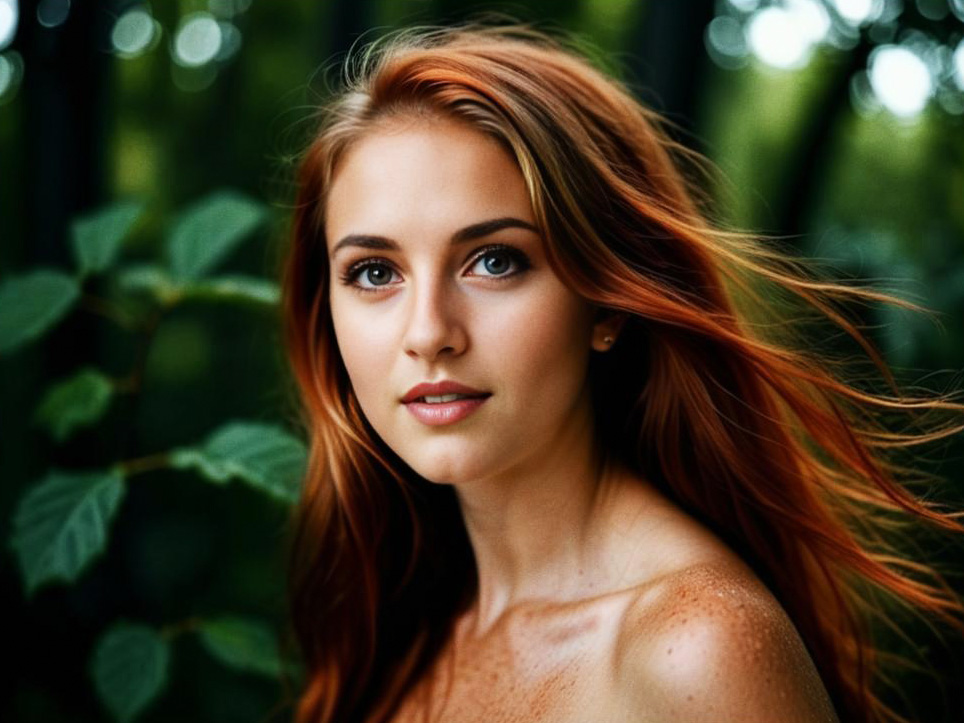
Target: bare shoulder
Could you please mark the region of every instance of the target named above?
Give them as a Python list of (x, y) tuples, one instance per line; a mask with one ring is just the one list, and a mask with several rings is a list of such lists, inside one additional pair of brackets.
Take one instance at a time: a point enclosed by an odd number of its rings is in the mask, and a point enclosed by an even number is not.
[(724, 559), (694, 564), (666, 576), (631, 605), (623, 622), (616, 653), (617, 693), (628, 719), (667, 722), (784, 721), (788, 723), (831, 723), (837, 720), (823, 684), (796, 629), (782, 607), (748, 567)]

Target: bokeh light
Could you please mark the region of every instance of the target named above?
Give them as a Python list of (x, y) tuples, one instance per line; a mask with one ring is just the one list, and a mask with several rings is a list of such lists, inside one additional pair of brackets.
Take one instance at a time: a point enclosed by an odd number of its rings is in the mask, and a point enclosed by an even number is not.
[(14, 0), (0, 0), (0, 51), (11, 43), (16, 33), (18, 22), (18, 3)]
[(737, 69), (746, 64), (747, 56), (749, 52), (742, 24), (736, 19), (727, 15), (716, 16), (708, 25), (705, 32), (704, 40), (709, 56), (720, 66), (729, 69)]
[[(929, 27), (906, 26), (900, 22), (905, 0), (772, 0), (766, 3), (747, 0), (726, 0), (718, 4), (717, 16), (705, 27), (704, 40), (708, 56), (720, 67), (735, 70), (745, 66), (750, 54), (772, 68), (791, 70), (802, 68), (810, 62), (816, 47), (830, 47), (845, 51), (852, 51), (863, 37), (874, 47), (869, 56), (866, 69), (855, 74), (851, 80), (850, 95), (853, 107), (862, 115), (873, 115), (885, 109), (900, 119), (908, 120), (918, 116), (932, 99), (948, 113), (958, 115), (964, 111), (964, 42), (957, 33), (951, 35), (950, 43), (934, 35)], [(964, 18), (964, 0), (913, 0), (921, 17), (932, 22), (944, 21), (951, 10)]]
[(869, 81), (875, 95), (886, 108), (897, 117), (907, 119), (912, 118), (921, 112), (934, 92), (934, 80), (926, 63), (918, 54), (904, 46), (886, 45), (876, 48), (871, 54), (869, 66)]
[(755, 55), (766, 64), (776, 68), (792, 69), (804, 66), (809, 59), (811, 45), (806, 35), (791, 13), (786, 8), (773, 6), (755, 13), (750, 20), (747, 30), (749, 45)]
[(870, 23), (878, 19), (884, 10), (885, 3), (881, 0), (831, 0), (832, 4), (842, 19), (851, 25), (856, 27)]
[(964, 91), (964, 38), (958, 44), (952, 56), (953, 78), (955, 83), (960, 90)]
[(198, 67), (206, 64), (216, 58), (221, 49), (223, 37), (221, 27), (217, 21), (210, 13), (200, 12), (183, 17), (175, 36), (172, 52), (175, 62), (186, 67)]
[(866, 71), (859, 71), (851, 77), (849, 86), (851, 105), (861, 116), (872, 116), (884, 110), (882, 104), (876, 95), (870, 83), (869, 76)]
[(2, 97), (13, 79), (13, 70), (11, 65), (5, 55), (0, 55), (0, 97)]
[(854, 48), (858, 44), (860, 37), (859, 30), (846, 23), (834, 22), (831, 26), (827, 36), (827, 44), (837, 49), (846, 51)]
[(935, 94), (935, 98), (944, 111), (952, 115), (959, 115), (964, 114), (964, 95), (955, 88), (940, 86)]
[(37, 7), (36, 13), (38, 22), (43, 26), (47, 28), (54, 28), (63, 24), (66, 20), (70, 11), (70, 0), (41, 0)]
[(24, 66), (22, 58), (16, 51), (9, 51), (0, 55), (0, 105), (9, 102), (15, 97), (22, 80)]
[(231, 58), (240, 50), (242, 42), (242, 36), (240, 31), (233, 23), (225, 21), (219, 21), (219, 26), (221, 30), (221, 46), (215, 58), (219, 61), (225, 61)]
[(117, 19), (112, 30), (111, 39), (113, 48), (121, 57), (132, 58), (141, 54), (154, 45), (159, 37), (160, 31), (160, 25), (144, 7), (137, 7), (126, 12)]
[(937, 21), (943, 20), (947, 15), (949, 11), (947, 0), (916, 0), (916, 4), (919, 14), (928, 20)]
[[(875, 19), (875, 23), (895, 23), (904, 11), (904, 4), (903, 0), (883, 0), (882, 8)], [(946, 0), (939, 0), (942, 2), (946, 2)]]
[(789, 0), (786, 4), (786, 8), (792, 22), (796, 24), (809, 43), (814, 44), (823, 42), (829, 33), (831, 25), (831, 19), (824, 5), (817, 0)]

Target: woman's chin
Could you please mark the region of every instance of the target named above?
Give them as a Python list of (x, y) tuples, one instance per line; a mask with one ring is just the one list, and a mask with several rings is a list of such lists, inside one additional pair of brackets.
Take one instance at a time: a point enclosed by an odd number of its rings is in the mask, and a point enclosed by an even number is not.
[(454, 468), (449, 466), (434, 464), (427, 464), (412, 467), (423, 478), (429, 482), (437, 484), (447, 484), (458, 487), (478, 477), (474, 475), (461, 468)]
[(460, 486), (470, 483), (474, 480), (490, 475), (493, 471), (491, 464), (483, 464), (461, 455), (456, 459), (447, 459), (443, 456), (435, 455), (430, 455), (419, 454), (417, 459), (405, 459), (410, 467), (424, 479), (433, 483)]

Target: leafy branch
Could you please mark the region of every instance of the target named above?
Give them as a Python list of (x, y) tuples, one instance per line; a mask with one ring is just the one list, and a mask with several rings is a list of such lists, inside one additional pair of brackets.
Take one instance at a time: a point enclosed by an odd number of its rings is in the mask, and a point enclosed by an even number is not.
[(209, 619), (191, 618), (156, 629), (141, 623), (119, 621), (103, 634), (96, 645), (90, 661), (90, 673), (99, 695), (116, 720), (125, 723), (132, 720), (162, 692), (168, 680), (171, 655), (175, 639), (193, 633), (212, 657), (228, 667), (276, 679), (282, 675), (282, 662), (278, 652), (273, 631), (260, 621), (238, 616), (221, 616)]
[[(34, 423), (62, 443), (79, 429), (100, 422), (115, 395), (140, 392), (149, 349), (156, 332), (171, 309), (185, 300), (276, 305), (280, 294), (275, 284), (263, 278), (211, 274), (267, 217), (263, 206), (233, 191), (219, 191), (183, 211), (165, 238), (163, 260), (114, 269), (126, 238), (144, 211), (142, 202), (119, 202), (75, 221), (70, 231), (76, 270), (71, 274), (55, 269), (35, 269), (0, 282), (0, 354), (9, 354), (38, 339), (56, 327), (76, 305), (142, 337), (134, 365), (128, 375), (115, 379), (89, 366), (49, 386), (34, 411)], [(207, 482), (222, 485), (235, 479), (286, 505), (296, 500), (307, 457), (304, 445), (275, 424), (230, 420), (196, 444), (119, 461), (91, 470), (52, 469), (25, 491), (14, 512), (9, 545), (17, 559), (28, 598), (49, 584), (75, 582), (107, 548), (111, 525), (123, 501), (129, 478), (161, 469), (190, 470)], [(118, 722), (131, 721), (154, 700), (166, 684), (173, 640), (193, 633), (214, 658), (231, 667), (277, 678), (283, 672), (272, 632), (260, 621), (229, 615), (206, 619), (191, 618), (160, 628), (120, 620), (102, 635), (93, 652), (90, 667), (97, 693)], [(87, 289), (90, 277), (107, 275), (120, 297), (103, 299)], [(130, 312), (125, 302), (146, 294), (154, 306), (146, 316)]]

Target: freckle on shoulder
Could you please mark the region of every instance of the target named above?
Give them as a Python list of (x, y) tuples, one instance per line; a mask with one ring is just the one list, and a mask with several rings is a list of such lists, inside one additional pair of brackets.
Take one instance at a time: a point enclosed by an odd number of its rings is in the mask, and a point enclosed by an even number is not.
[(789, 624), (784, 611), (763, 584), (746, 567), (726, 559), (699, 562), (664, 576), (645, 589), (627, 610), (620, 630), (616, 664), (618, 669), (626, 662), (638, 673), (642, 659), (658, 666), (674, 653), (675, 642), (676, 664), (680, 663), (680, 645), (697, 636), (718, 632), (736, 638), (750, 633), (765, 620), (771, 625)]
[(710, 720), (723, 712), (755, 711), (753, 719), (769, 719), (779, 709), (785, 721), (836, 720), (818, 674), (792, 622), (774, 596), (746, 566), (725, 561), (694, 564), (664, 577), (630, 606), (621, 626), (614, 665), (620, 688), (631, 711), (645, 710), (652, 720)]
[(675, 687), (703, 683), (707, 675), (713, 673), (710, 659), (724, 650), (755, 668), (775, 653), (773, 640), (796, 636), (793, 625), (774, 597), (749, 569), (725, 560), (698, 563), (668, 574), (649, 587), (627, 610), (619, 635), (614, 664), (617, 675), (626, 686), (637, 687), (642, 679)]

